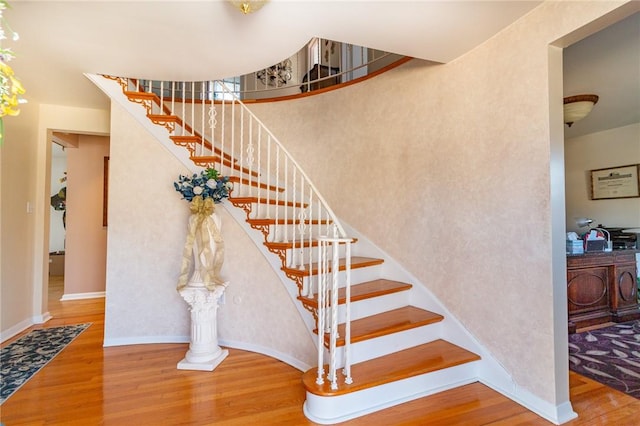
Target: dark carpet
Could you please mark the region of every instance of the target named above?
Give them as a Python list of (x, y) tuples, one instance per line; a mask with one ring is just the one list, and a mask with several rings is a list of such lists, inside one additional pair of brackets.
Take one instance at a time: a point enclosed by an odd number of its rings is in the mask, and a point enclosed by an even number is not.
[(0, 357), (0, 405), (30, 379), (36, 373), (57, 355), (81, 333), (92, 324), (90, 323), (48, 328), (34, 330), (14, 341), (1, 350)]
[(573, 371), (634, 397), (640, 399), (640, 319), (596, 330), (573, 334), (569, 336), (569, 368)]

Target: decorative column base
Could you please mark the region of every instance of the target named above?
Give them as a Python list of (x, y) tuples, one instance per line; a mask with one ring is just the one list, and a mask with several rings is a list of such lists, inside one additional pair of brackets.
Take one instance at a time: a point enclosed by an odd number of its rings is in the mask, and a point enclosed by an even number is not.
[(212, 371), (229, 355), (229, 351), (225, 349), (220, 351), (220, 354), (212, 360), (201, 362), (192, 362), (188, 361), (187, 357), (181, 360), (177, 365), (177, 369), (184, 370)]
[(178, 291), (189, 305), (189, 309), (191, 313), (191, 320), (190, 345), (184, 359), (177, 364), (177, 369), (188, 370), (213, 371), (229, 354), (228, 350), (222, 348), (218, 345), (217, 332), (217, 311), (219, 300), (227, 286), (227, 281), (222, 285), (216, 286), (214, 290), (209, 290), (200, 283), (191, 282), (186, 286)]

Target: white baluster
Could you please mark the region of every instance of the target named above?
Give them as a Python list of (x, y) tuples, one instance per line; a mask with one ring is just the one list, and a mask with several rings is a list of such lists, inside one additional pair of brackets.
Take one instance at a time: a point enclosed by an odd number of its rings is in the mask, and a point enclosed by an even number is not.
[[(232, 100), (230, 107), (231, 107), (231, 145), (232, 159), (231, 167), (233, 166), (235, 159), (235, 126), (236, 122), (235, 121), (235, 100)], [(239, 174), (240, 178), (239, 182), (239, 186), (237, 190), (241, 193), (242, 187), (242, 178), (243, 174), (242, 169), (242, 161), (240, 161), (240, 170), (241, 170)], [(235, 195), (238, 196), (238, 194)]]
[[(226, 125), (225, 118), (226, 109), (225, 106), (225, 96), (223, 96), (221, 101), (222, 123), (220, 131), (221, 137), (220, 135), (221, 152), (225, 152), (225, 129)], [(230, 155), (230, 163), (229, 170), (226, 174), (231, 174), (232, 172), (233, 158), (234, 160), (233, 146)], [(222, 164), (222, 156), (221, 158), (221, 164), (220, 169), (222, 173), (223, 162)], [(213, 98), (214, 98), (213, 102), (215, 102), (215, 90)], [(213, 87), (215, 88), (215, 84)], [(238, 194), (233, 194), (236, 195)]]
[[(292, 243), (292, 262), (291, 266), (295, 268), (298, 264), (296, 262), (296, 256), (297, 254), (296, 241), (295, 220), (297, 208), (296, 204), (297, 192), (297, 178), (296, 174), (297, 168), (294, 167), (292, 172), (293, 190), (292, 194), (293, 196), (293, 202), (294, 206), (292, 217), (293, 228), (292, 235), (293, 236)], [(288, 229), (289, 227), (287, 224), (286, 228)]]
[[(244, 151), (244, 109), (240, 109), (240, 138), (239, 142), (240, 146), (240, 163), (241, 169), (244, 169), (245, 158)], [(249, 184), (249, 190), (247, 191), (251, 196), (251, 187)], [(241, 182), (245, 181), (241, 177)], [(234, 125), (235, 128), (235, 122)], [(235, 108), (235, 103), (234, 106)]]
[[(247, 149), (247, 162), (249, 175), (249, 179), (253, 179), (253, 167), (255, 159), (254, 158), (254, 153), (255, 151), (253, 139), (253, 127), (252, 122), (253, 118), (250, 114), (249, 119), (248, 129), (249, 131)], [(259, 187), (254, 189), (253, 185), (250, 185), (251, 196), (253, 196), (255, 192), (257, 194)], [(244, 120), (243, 123), (244, 126)]]
[[(205, 110), (206, 104), (204, 94), (204, 82), (200, 82), (201, 114), (201, 141), (203, 152), (205, 148), (205, 137), (206, 133), (205, 128)], [(204, 152), (205, 156), (208, 153)], [(213, 152), (210, 153), (213, 155)]]
[[(287, 157), (285, 156), (284, 187), (287, 188), (285, 194), (285, 206), (289, 204), (288, 181), (288, 166), (289, 162)], [(288, 242), (288, 226), (284, 226), (284, 235), (283, 242)], [(289, 208), (286, 208), (284, 211), (285, 216), (284, 217), (284, 223), (287, 224)], [(292, 207), (293, 210), (296, 207)]]
[[(280, 150), (278, 145), (276, 145), (276, 172), (275, 170), (276, 182), (277, 182), (280, 175)], [(280, 209), (278, 208), (279, 204), (280, 196), (280, 191), (275, 191), (275, 198), (276, 202), (275, 203), (276, 207), (275, 214), (275, 220), (277, 224), (280, 214)], [(282, 232), (279, 228), (275, 241), (282, 242)], [(287, 208), (285, 204), (285, 211)], [(270, 136), (269, 139), (271, 141)]]
[[(264, 198), (262, 197), (263, 191), (261, 183), (262, 183), (262, 174), (258, 172), (257, 181), (258, 179), (257, 193), (258, 197), (257, 198), (258, 201), (256, 211), (256, 217), (263, 217), (262, 214), (263, 207), (260, 201)], [(256, 168), (254, 168), (258, 171), (262, 169), (261, 164), (262, 157), (261, 148), (261, 133), (262, 128), (258, 127), (257, 157)]]
[(345, 344), (344, 348), (345, 360), (345, 365), (343, 371), (345, 378), (345, 383), (349, 384), (353, 383), (351, 375), (351, 313), (350, 309), (351, 305), (350, 299), (351, 295), (351, 240), (343, 239), (345, 243), (345, 277), (346, 281), (345, 286), (345, 299), (346, 297), (345, 306), (346, 315), (345, 324)]
[(174, 115), (175, 107), (175, 81), (172, 81), (171, 84), (171, 107), (170, 112), (173, 116)]
[(297, 227), (299, 232), (299, 263), (300, 261), (299, 269), (304, 271), (304, 249), (303, 245), (304, 241), (304, 236), (306, 229), (305, 218), (306, 220), (306, 211), (304, 207), (305, 187), (304, 182), (304, 178), (302, 175), (300, 176), (301, 182), (300, 184), (301, 188), (300, 203), (301, 205), (298, 211), (298, 223)]
[[(266, 192), (267, 196), (266, 211), (266, 218), (271, 218), (271, 205), (269, 201), (273, 198), (270, 190), (271, 184), (271, 139), (270, 135), (267, 135), (267, 157), (266, 174), (267, 180), (266, 184), (267, 188)], [(261, 166), (260, 170), (264, 169)], [(274, 234), (274, 241), (276, 240)]]
[(321, 240), (320, 239), (318, 247), (318, 288), (317, 321), (317, 328), (318, 340), (317, 344), (318, 350), (318, 367), (316, 383), (320, 385), (324, 383), (324, 370), (323, 365), (324, 343), (324, 334), (325, 306), (326, 272), (325, 266), (326, 258), (326, 248), (325, 241)]
[[(313, 236), (313, 232), (309, 232), (308, 237), (308, 249), (309, 255), (308, 259), (309, 271), (309, 284), (307, 292), (307, 297), (313, 298), (313, 292), (312, 269), (312, 258), (313, 246), (312, 242)], [(310, 220), (313, 220), (313, 194), (311, 190), (310, 191), (309, 200), (309, 204), (308, 208), (310, 213)]]
[(186, 82), (182, 81), (182, 92), (181, 96), (182, 108), (181, 118), (182, 116), (183, 125), (181, 131), (182, 136), (184, 136), (185, 132), (185, 124), (184, 126), (186, 119), (186, 105), (185, 88)]
[(338, 330), (338, 284), (339, 254), (334, 238), (332, 245), (332, 253), (333, 257), (332, 262), (331, 292), (330, 313), (331, 311), (330, 352), (330, 364), (329, 375), (331, 382), (331, 389), (337, 389), (337, 363), (336, 359)]
[[(214, 101), (211, 101), (208, 113), (209, 119), (210, 134), (211, 150), (211, 155), (214, 155), (215, 151), (214, 149), (215, 139), (215, 131), (217, 124), (217, 110), (216, 112)], [(218, 169), (222, 174), (222, 156), (224, 152), (221, 149), (220, 160), (220, 166)]]
[(160, 81), (160, 114), (164, 114), (164, 81)]

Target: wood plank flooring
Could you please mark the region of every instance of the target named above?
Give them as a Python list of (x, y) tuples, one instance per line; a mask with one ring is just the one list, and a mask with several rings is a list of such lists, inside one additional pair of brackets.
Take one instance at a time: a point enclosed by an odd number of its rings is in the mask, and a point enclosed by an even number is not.
[[(59, 280), (52, 280), (49, 309), (54, 317), (43, 327), (90, 322), (94, 323), (0, 407), (0, 421), (6, 426), (31, 425), (259, 425), (314, 425), (303, 416), (302, 407), (305, 397), (301, 379), (303, 373), (275, 359), (258, 354), (232, 349), (228, 358), (213, 372), (176, 370), (176, 365), (186, 352), (186, 344), (154, 344), (103, 348), (104, 299), (58, 302), (62, 292)], [(550, 425), (547, 421), (481, 384), (476, 383), (411, 402), (344, 423), (351, 425)], [(573, 406), (580, 417), (567, 425), (637, 425), (640, 414), (640, 401), (570, 372), (570, 381)]]

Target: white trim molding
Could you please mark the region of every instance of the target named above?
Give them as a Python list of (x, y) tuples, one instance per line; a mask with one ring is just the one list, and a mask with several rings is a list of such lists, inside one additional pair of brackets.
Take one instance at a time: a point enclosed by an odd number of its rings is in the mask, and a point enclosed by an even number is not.
[(79, 300), (83, 299), (104, 298), (105, 296), (105, 292), (103, 291), (101, 292), (97, 292), (77, 293), (65, 294), (61, 297), (60, 301)]

